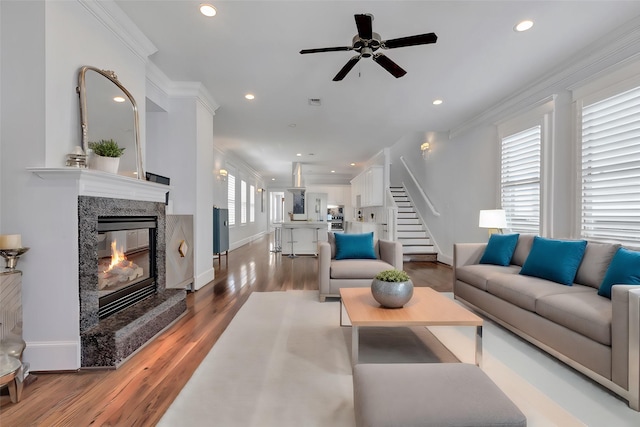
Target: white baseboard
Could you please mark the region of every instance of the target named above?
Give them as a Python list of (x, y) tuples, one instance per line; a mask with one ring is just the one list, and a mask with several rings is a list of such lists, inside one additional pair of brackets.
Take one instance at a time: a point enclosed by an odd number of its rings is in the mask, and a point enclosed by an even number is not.
[(215, 276), (213, 267), (198, 275), (195, 280), (194, 286), (194, 290), (197, 290), (204, 286), (213, 280)]
[(453, 257), (444, 255), (440, 253), (439, 253), (437, 257), (437, 260), (442, 263), (451, 266), (453, 265)]
[(267, 233), (264, 231), (234, 242), (231, 242), (230, 246), (230, 250), (232, 250), (236, 249), (262, 237), (262, 236)]
[(78, 370), (80, 367), (80, 341), (58, 341), (56, 342), (27, 342), (22, 361), (30, 363), (30, 371), (63, 371)]

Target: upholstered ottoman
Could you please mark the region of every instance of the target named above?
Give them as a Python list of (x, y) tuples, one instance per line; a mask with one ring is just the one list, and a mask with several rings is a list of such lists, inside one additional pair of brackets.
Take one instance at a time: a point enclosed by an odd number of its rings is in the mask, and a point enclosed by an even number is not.
[(424, 426), (526, 426), (526, 417), (483, 371), (475, 365), (459, 363), (426, 363), (422, 364), (357, 364), (353, 373), (355, 415), (357, 427)]

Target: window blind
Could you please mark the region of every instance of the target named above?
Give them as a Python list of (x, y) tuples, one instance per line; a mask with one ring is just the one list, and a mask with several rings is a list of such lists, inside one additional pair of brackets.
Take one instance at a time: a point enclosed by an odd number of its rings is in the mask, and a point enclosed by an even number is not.
[(235, 225), (235, 217), (236, 219), (235, 211), (236, 213), (235, 206), (236, 194), (235, 177), (229, 173), (227, 178), (228, 186), (228, 221), (230, 226)]
[(609, 241), (633, 245), (640, 245), (640, 86), (597, 102), (582, 107), (581, 182), (581, 233), (582, 237), (600, 241)]
[(536, 126), (502, 138), (501, 144), (501, 206), (505, 211), (508, 227), (512, 232), (540, 234), (540, 178), (541, 156), (541, 126)]
[(240, 211), (241, 217), (241, 224), (245, 224), (247, 221), (247, 185), (245, 181), (241, 179), (241, 213)]

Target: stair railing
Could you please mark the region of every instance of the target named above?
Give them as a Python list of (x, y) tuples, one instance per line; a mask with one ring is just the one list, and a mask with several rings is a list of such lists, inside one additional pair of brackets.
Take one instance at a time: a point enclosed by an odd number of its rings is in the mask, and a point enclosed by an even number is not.
[(425, 192), (413, 173), (407, 164), (403, 156), (400, 156), (400, 160), (410, 178), (412, 179), (413, 183), (429, 208), (433, 216), (440, 216), (440, 214)]

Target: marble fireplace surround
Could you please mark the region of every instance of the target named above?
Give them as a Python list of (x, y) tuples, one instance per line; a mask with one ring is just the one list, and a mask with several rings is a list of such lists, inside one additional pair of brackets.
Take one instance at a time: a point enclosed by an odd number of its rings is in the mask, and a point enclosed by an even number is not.
[[(81, 368), (117, 367), (129, 356), (184, 313), (186, 309), (186, 291), (179, 289), (166, 289), (166, 274), (165, 207), (164, 203), (88, 196), (78, 196), (79, 279), (81, 356)], [(98, 262), (97, 258), (98, 238), (97, 226), (99, 216), (152, 216), (157, 217), (156, 239), (157, 293), (129, 307), (102, 320), (98, 320)]]

